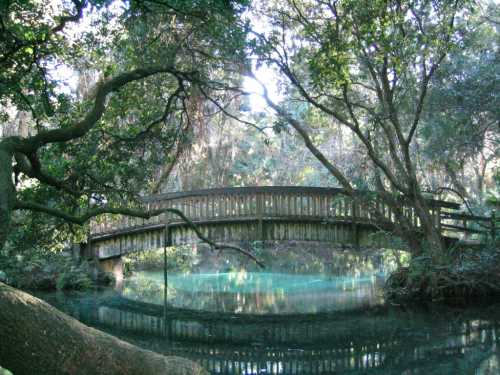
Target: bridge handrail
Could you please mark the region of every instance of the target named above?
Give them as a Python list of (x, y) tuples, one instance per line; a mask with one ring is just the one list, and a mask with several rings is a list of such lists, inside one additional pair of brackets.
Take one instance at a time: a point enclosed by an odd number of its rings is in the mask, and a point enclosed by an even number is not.
[[(263, 186), (259, 187), (237, 187), (208, 189), (161, 194), (143, 198), (148, 209), (167, 208), (175, 207), (181, 210), (194, 221), (232, 219), (243, 218), (247, 220), (255, 220), (260, 226), (265, 218), (281, 218), (295, 219), (299, 218), (338, 219), (353, 222), (375, 222), (372, 213), (363, 209), (357, 201), (346, 194), (345, 190), (338, 188), (291, 186)], [(148, 220), (124, 217), (119, 220), (110, 220), (105, 217), (99, 222), (95, 221), (91, 222), (91, 235), (100, 235), (126, 228), (136, 228), (179, 220), (173, 215), (168, 213)], [(441, 222), (442, 209), (456, 210), (460, 207), (457, 203), (429, 199), (429, 206), (436, 218), (436, 224)], [(394, 215), (389, 206), (380, 199), (376, 199), (377, 209), (386, 222), (395, 223)], [(407, 216), (416, 227), (420, 224), (410, 205), (403, 208)], [(354, 194), (361, 196), (369, 192), (358, 191)]]
[[(444, 229), (463, 233), (466, 239), (469, 233), (481, 234), (490, 236), (493, 242), (496, 240), (496, 233), (500, 227), (500, 221), (496, 218), (495, 211), (492, 211), (490, 216), (481, 216), (460, 212), (445, 212), (441, 213), (441, 225)], [(472, 223), (474, 227), (470, 227)]]
[[(213, 195), (238, 194), (279, 193), (306, 194), (333, 195), (342, 194), (347, 195), (346, 190), (341, 188), (314, 187), (302, 186), (251, 186), (247, 187), (230, 187), (220, 188), (202, 189), (179, 192), (173, 192), (153, 195), (143, 198), (143, 202), (150, 202), (198, 196)], [(460, 204), (442, 200), (428, 199), (428, 202), (431, 207), (439, 207), (457, 210), (460, 208)], [(360, 195), (373, 192), (361, 190), (356, 190), (354, 193)]]

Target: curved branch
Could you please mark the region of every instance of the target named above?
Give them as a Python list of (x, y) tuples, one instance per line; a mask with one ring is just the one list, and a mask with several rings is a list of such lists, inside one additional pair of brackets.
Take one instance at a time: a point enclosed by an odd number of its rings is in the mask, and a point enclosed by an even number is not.
[(67, 16), (63, 16), (59, 18), (59, 22), (51, 31), (52, 33), (56, 33), (63, 30), (68, 22), (77, 22), (82, 18), (83, 14), (83, 10), (86, 6), (87, 4), (87, 0), (72, 0), (73, 3), (76, 9), (76, 13), (72, 15)]
[(27, 176), (38, 180), (41, 182), (46, 184), (77, 197), (81, 196), (81, 192), (74, 189), (67, 184), (63, 181), (59, 180), (52, 176), (46, 173), (41, 169), (41, 165), (36, 155), (30, 155), (29, 157), (21, 153), (15, 153), (16, 166), (18, 171), (23, 173)]
[(75, 216), (61, 210), (43, 205), (35, 202), (27, 202), (16, 200), (14, 207), (15, 210), (27, 210), (39, 212), (63, 219), (68, 222), (79, 225), (83, 225), (91, 218), (104, 214), (117, 214), (147, 219), (169, 212), (179, 217), (191, 228), (202, 242), (206, 243), (216, 250), (220, 250), (227, 249), (234, 250), (250, 258), (263, 269), (265, 265), (252, 254), (238, 246), (222, 243), (216, 243), (201, 233), (197, 225), (187, 218), (183, 212), (177, 209), (171, 208), (164, 208), (155, 210), (147, 211), (123, 207), (113, 207), (105, 206), (92, 209), (79, 216)]
[(92, 129), (101, 118), (106, 108), (106, 100), (109, 94), (117, 91), (128, 83), (146, 78), (161, 73), (169, 73), (179, 77), (185, 78), (186, 74), (176, 70), (171, 66), (150, 66), (152, 67), (141, 68), (120, 74), (109, 80), (100, 82), (97, 86), (93, 107), (85, 116), (82, 120), (68, 127), (43, 131), (34, 136), (24, 139), (17, 137), (12, 137), (14, 150), (28, 155), (37, 152), (35, 151), (47, 143), (66, 142), (83, 136), (91, 129)]
[(142, 131), (138, 132), (135, 136), (131, 137), (124, 137), (117, 134), (109, 133), (105, 133), (112, 137), (117, 139), (121, 142), (134, 142), (145, 137), (158, 125), (166, 122), (171, 111), (172, 105), (177, 98), (179, 98), (180, 94), (185, 91), (184, 86), (180, 83), (174, 92), (169, 96), (165, 105), (165, 108), (160, 116), (148, 123)]

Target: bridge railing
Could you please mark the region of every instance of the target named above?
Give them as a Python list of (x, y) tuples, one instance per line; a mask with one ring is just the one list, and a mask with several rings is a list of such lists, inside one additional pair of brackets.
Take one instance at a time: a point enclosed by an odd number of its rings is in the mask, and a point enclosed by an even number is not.
[[(381, 200), (377, 198), (370, 209), (359, 201), (345, 194), (344, 190), (333, 188), (303, 187), (247, 187), (210, 189), (187, 192), (171, 193), (144, 198), (146, 209), (174, 208), (179, 209), (194, 222), (228, 222), (253, 220), (261, 224), (266, 219), (294, 221), (332, 221), (336, 220), (360, 224), (365, 223), (395, 223), (395, 216), (390, 207)], [(179, 218), (171, 213), (165, 213), (149, 220), (127, 217), (106, 215), (91, 223), (91, 232), (93, 237), (109, 233), (141, 227), (151, 227), (163, 225), (168, 222), (173, 224), (181, 222)], [(441, 201), (430, 201), (430, 208), (436, 220), (436, 224), (440, 226), (443, 209), (457, 209), (458, 205)], [(402, 208), (409, 221), (417, 228), (420, 223), (412, 207), (407, 206)]]
[(500, 221), (496, 216), (495, 211), (492, 211), (489, 217), (455, 212), (445, 212), (441, 214), (441, 226), (444, 231), (449, 234), (451, 233), (460, 234), (465, 240), (470, 239), (471, 236), (477, 235), (489, 238), (493, 243), (497, 238), (497, 234), (500, 229)]

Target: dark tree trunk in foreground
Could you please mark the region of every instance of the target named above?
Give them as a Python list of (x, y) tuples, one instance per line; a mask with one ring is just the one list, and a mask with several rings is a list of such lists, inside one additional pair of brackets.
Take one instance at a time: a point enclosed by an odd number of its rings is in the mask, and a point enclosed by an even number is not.
[(3, 147), (0, 142), (0, 250), (2, 249), (6, 241), (10, 229), (11, 215), (14, 204), (15, 192), (12, 180), (12, 154)]
[(10, 370), (16, 375), (48, 374), (53, 375), (65, 374), (78, 375), (155, 375), (163, 374), (176, 375), (199, 375), (207, 373), (200, 366), (186, 359), (175, 357), (167, 357), (134, 346), (105, 333), (89, 327), (68, 316), (41, 300), (4, 284), (0, 282), (0, 365)]

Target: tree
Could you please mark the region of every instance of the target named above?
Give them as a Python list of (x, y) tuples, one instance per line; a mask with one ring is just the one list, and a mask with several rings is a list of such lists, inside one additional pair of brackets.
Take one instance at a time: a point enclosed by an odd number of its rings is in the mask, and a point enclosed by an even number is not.
[[(236, 1), (160, 1), (134, 0), (121, 4), (108, 0), (78, 0), (54, 2), (8, 0), (0, 2), (0, 110), (2, 129), (0, 141), (0, 252), (8, 241), (13, 221), (22, 220), (27, 211), (41, 213), (70, 224), (83, 225), (91, 218), (107, 213), (149, 218), (169, 210), (189, 222), (182, 212), (173, 209), (145, 211), (139, 198), (153, 184), (159, 169), (174, 160), (185, 131), (190, 127), (192, 112), (188, 106), (188, 98), (201, 89), (207, 96), (217, 89), (211, 82), (214, 75), (232, 78), (231, 56), (237, 60), (245, 35), (234, 21), (246, 4)], [(0, 284), (1, 361), (18, 374), (31, 373), (32, 366), (48, 373), (155, 373), (166, 370), (170, 373), (202, 373), (200, 369), (181, 360), (168, 359), (136, 348), (77, 323), (42, 302)], [(79, 72), (85, 90), (76, 91), (67, 88), (67, 76)], [(83, 348), (88, 361), (81, 367), (81, 359), (74, 355), (78, 347)], [(97, 371), (94, 360), (101, 355), (108, 359)], [(39, 325), (42, 321), (48, 325), (51, 335), (46, 337)], [(214, 246), (219, 247), (198, 231), (200, 238)], [(13, 134), (6, 131), (16, 127), (22, 131)], [(67, 360), (63, 364), (58, 360), (62, 352)], [(30, 346), (24, 345), (28, 335)]]
[[(40, 212), (57, 217), (67, 222), (82, 225), (90, 218), (104, 213), (123, 214), (147, 218), (160, 213), (141, 210), (139, 197), (152, 183), (160, 167), (173, 161), (176, 155), (176, 146), (192, 120), (187, 98), (202, 90), (207, 96), (214, 90), (210, 79), (231, 70), (231, 65), (240, 55), (244, 34), (234, 21), (237, 14), (243, 10), (245, 3), (212, 1), (194, 2), (131, 1), (118, 10), (115, 3), (103, 0), (62, 2), (57, 9), (43, 2), (14, 0), (2, 3), (2, 47), (0, 80), (3, 124), (9, 123), (17, 113), (28, 113), (26, 134), (5, 136), (0, 141), (0, 249), (7, 240), (14, 210), (28, 210)], [(62, 67), (71, 72), (83, 71), (97, 82), (86, 95), (65, 90)], [(70, 27), (85, 21), (92, 26), (78, 30)]]
[[(309, 150), (351, 195), (355, 195), (353, 183), (345, 173), (330, 161), (311, 139), (309, 128), (304, 117), (294, 116), (290, 110), (296, 102), (307, 104), (312, 112), (351, 131), (361, 146), (371, 163), (372, 171), (365, 179), (364, 186), (375, 187), (380, 193), (380, 197), (391, 206), (399, 221), (399, 231), (414, 249), (421, 251), (423, 242), (435, 250), (443, 248), (428, 201), (423, 191), (414, 154), (415, 138), (419, 136), (422, 120), (422, 114), (427, 103), (429, 86), (440, 66), (462, 38), (460, 30), (472, 10), (470, 1), (349, 1), (290, 0), (283, 2), (272, 2), (254, 7), (254, 17), (266, 20), (263, 32), (253, 30), (251, 44), (258, 64), (266, 64), (275, 69), (284, 88), (285, 101), (281, 104), (272, 100), (263, 86), (264, 96), (280, 121), (292, 127), (303, 139)], [(408, 204), (415, 209), (424, 238), (422, 242), (404, 213), (403, 204)]]
[[(500, 16), (498, 7), (490, 3), (470, 18), (464, 30), (464, 35), (460, 43), (460, 48), (453, 49), (438, 71), (430, 86), (428, 103), (423, 113), (421, 136), (419, 140), (422, 158), (421, 168), (428, 171), (427, 184), (430, 190), (436, 190), (443, 186), (453, 188), (463, 196), (480, 207), (484, 202), (487, 188), (493, 186), (493, 179), (490, 175), (500, 157), (500, 135), (499, 118), (500, 98), (495, 88), (500, 86), (498, 71), (500, 57), (498, 53), (499, 43), (498, 23), (491, 22)], [(432, 170), (438, 171), (433, 175)]]

